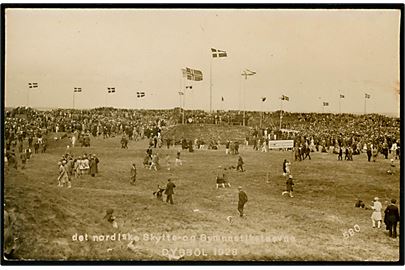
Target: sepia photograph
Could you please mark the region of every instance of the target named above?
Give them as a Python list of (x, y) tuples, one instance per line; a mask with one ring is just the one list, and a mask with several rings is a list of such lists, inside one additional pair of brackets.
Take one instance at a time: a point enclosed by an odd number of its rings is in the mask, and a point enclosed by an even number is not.
[(2, 264), (182, 264), (403, 264), (403, 188), (401, 134), (401, 102), (403, 67), (403, 4), (354, 4), (336, 5), (158, 4), (127, 5), (111, 4), (2, 4), (2, 208)]

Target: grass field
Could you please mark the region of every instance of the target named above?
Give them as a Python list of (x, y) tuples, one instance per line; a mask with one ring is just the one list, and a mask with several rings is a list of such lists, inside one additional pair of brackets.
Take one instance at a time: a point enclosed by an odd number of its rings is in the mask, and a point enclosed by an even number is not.
[[(371, 210), (354, 208), (357, 197), (369, 204), (376, 195), (383, 202), (395, 197), (399, 201), (400, 187), (399, 162), (394, 175), (386, 175), (390, 162), (381, 158), (375, 163), (367, 162), (366, 155), (354, 156), (354, 161), (336, 161), (336, 155), (312, 153), (312, 159), (294, 163), (291, 152), (271, 151), (267, 153), (255, 152), (250, 148), (241, 148), (241, 154), (244, 159), (246, 172), (229, 171), (228, 176), (233, 188), (215, 189), (215, 178), (218, 165), (228, 166), (237, 164), (237, 156), (226, 156), (223, 149), (216, 151), (198, 150), (193, 153), (182, 151), (183, 166), (167, 171), (164, 158), (168, 153), (173, 166), (176, 149), (159, 149), (162, 169), (156, 172), (145, 169), (141, 166), (147, 141), (130, 142), (129, 149), (120, 149), (119, 137), (107, 139), (92, 138), (92, 147), (86, 149), (78, 147), (73, 149), (73, 154), (96, 153), (100, 160), (98, 177), (84, 176), (73, 180), (71, 189), (57, 187), (58, 160), (65, 150), (68, 141), (51, 144), (47, 153), (33, 156), (23, 171), (5, 170), (5, 204), (17, 207), (17, 219), (14, 230), (19, 245), (14, 255), (17, 259), (64, 260), (165, 260), (173, 259), (200, 260), (335, 261), (399, 261), (399, 241), (389, 238), (384, 226), (380, 229), (372, 229), (371, 224)], [(176, 185), (173, 205), (162, 203), (152, 196), (157, 184), (166, 185), (169, 176)], [(294, 199), (280, 194), (285, 188), (285, 179), (282, 175), (282, 161), (286, 158), (292, 161), (292, 173), (295, 180)], [(246, 219), (239, 218), (237, 210), (238, 185), (242, 185), (250, 200), (245, 207)], [(113, 208), (119, 227), (114, 229), (103, 217), (108, 208)], [(137, 163), (138, 173), (136, 185), (129, 185), (129, 170), (132, 162)], [(250, 235), (261, 238), (257, 241), (228, 239), (240, 235)], [(121, 235), (129, 233), (134, 240), (131, 249)], [(182, 239), (173, 240), (149, 238), (170, 234)], [(209, 242), (203, 237), (215, 235), (229, 238)], [(92, 236), (114, 235), (116, 238), (102, 241)], [(76, 235), (87, 235), (87, 240), (81, 241), (71, 239)], [(342, 234), (353, 228), (357, 231), (346, 239)], [(233, 224), (227, 221), (227, 216), (233, 216)], [(269, 183), (265, 180), (268, 172)]]

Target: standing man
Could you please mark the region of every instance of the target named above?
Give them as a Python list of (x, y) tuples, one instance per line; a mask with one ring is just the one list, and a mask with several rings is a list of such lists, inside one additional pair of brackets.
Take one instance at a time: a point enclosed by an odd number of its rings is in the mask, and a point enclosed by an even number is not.
[(96, 161), (94, 157), (95, 156), (91, 156), (91, 157), (89, 161), (89, 174), (93, 177), (95, 177), (96, 173)]
[(170, 204), (174, 204), (173, 201), (173, 197), (172, 197), (174, 193), (174, 189), (176, 186), (173, 182), (172, 183), (170, 178), (169, 177), (165, 192), (166, 196), (167, 194), (166, 203), (170, 202)]
[(137, 171), (136, 170), (136, 166), (134, 162), (131, 167), (130, 174), (130, 184), (135, 184)]
[(367, 152), (368, 162), (370, 162), (371, 161), (372, 153), (371, 145), (369, 144), (367, 144)]
[(398, 207), (394, 204), (396, 204), (396, 200), (394, 199), (392, 199), (390, 205), (388, 205), (384, 212), (385, 214), (384, 221), (389, 231), (389, 236), (393, 238), (396, 238), (397, 236), (397, 230), (396, 232), (397, 223), (400, 219), (399, 218), (399, 214)]
[(243, 211), (244, 209), (244, 205), (247, 203), (248, 199), (247, 194), (242, 190), (242, 186), (240, 186), (238, 187), (239, 193), (238, 210), (240, 214), (240, 217), (243, 217), (244, 215)]

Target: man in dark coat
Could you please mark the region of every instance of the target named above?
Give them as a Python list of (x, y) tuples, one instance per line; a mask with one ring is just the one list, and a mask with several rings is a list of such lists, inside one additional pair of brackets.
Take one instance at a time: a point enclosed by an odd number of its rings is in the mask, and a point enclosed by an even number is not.
[(170, 202), (170, 204), (173, 204), (173, 197), (172, 197), (174, 193), (174, 189), (176, 186), (173, 182), (172, 183), (170, 178), (169, 177), (168, 182), (166, 188), (165, 193), (167, 196), (166, 201), (167, 203)]
[(240, 217), (243, 217), (244, 215), (243, 211), (244, 209), (244, 205), (247, 203), (248, 199), (247, 194), (243, 191), (241, 186), (238, 187), (239, 193), (238, 210), (240, 214)]
[(94, 156), (92, 156), (89, 161), (89, 168), (90, 166), (89, 174), (93, 177), (95, 177), (96, 173), (96, 161)]
[(388, 205), (384, 212), (385, 213), (384, 220), (385, 225), (386, 223), (387, 228), (389, 231), (389, 236), (393, 238), (396, 238), (397, 236), (397, 230), (396, 232), (397, 223), (400, 219), (399, 218), (399, 214), (398, 207), (394, 204), (396, 204), (396, 200), (394, 199), (392, 199), (390, 205)]

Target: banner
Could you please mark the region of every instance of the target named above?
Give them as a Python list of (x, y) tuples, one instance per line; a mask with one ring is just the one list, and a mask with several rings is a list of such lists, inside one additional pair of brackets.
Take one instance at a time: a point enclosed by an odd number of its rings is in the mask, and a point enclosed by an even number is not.
[(276, 149), (289, 148), (293, 148), (294, 144), (294, 141), (292, 140), (270, 140), (269, 143), (269, 149)]

